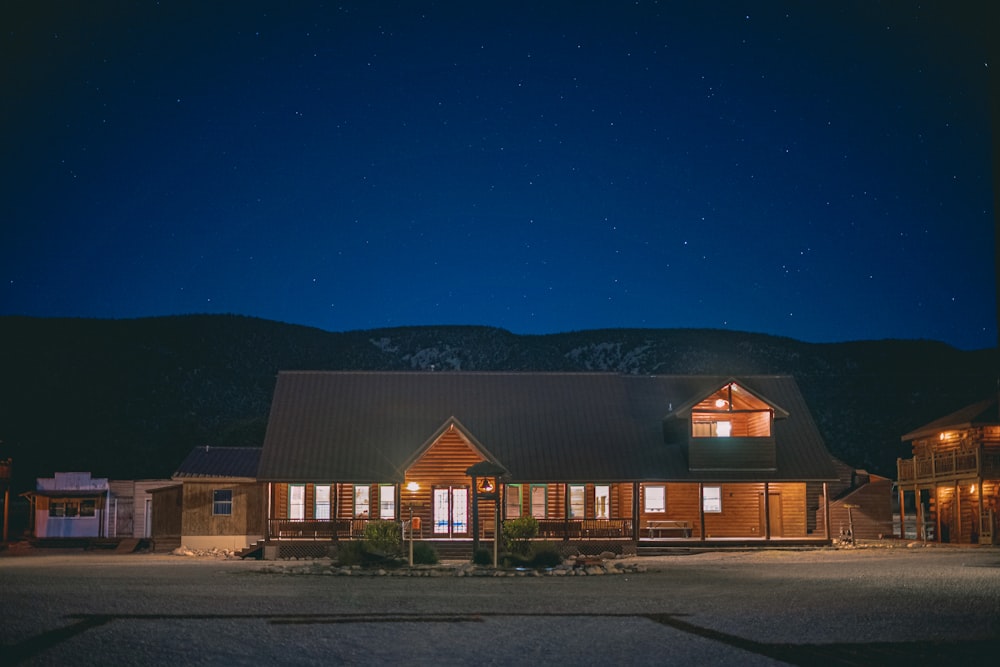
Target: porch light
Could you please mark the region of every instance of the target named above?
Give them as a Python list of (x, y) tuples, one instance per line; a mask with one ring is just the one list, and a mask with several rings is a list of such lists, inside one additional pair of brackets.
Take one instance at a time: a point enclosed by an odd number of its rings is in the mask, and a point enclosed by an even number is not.
[(976, 484), (972, 484), (970, 487), (970, 494), (975, 494), (977, 489), (977, 485)]
[(726, 407), (728, 403), (725, 399), (719, 398), (715, 400), (715, 406), (720, 409)]
[(419, 484), (415, 481), (411, 481), (406, 485), (406, 489), (410, 492), (413, 493), (417, 492), (420, 488)]

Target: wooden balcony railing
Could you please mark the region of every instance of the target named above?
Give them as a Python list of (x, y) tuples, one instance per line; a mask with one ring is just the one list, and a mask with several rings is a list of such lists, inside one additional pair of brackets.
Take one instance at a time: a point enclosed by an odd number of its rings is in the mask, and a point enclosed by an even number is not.
[(923, 482), (946, 481), (968, 476), (991, 478), (1000, 476), (1000, 454), (992, 452), (985, 452), (982, 447), (974, 449), (955, 451), (923, 457), (897, 460), (897, 481), (901, 483), (906, 482)]

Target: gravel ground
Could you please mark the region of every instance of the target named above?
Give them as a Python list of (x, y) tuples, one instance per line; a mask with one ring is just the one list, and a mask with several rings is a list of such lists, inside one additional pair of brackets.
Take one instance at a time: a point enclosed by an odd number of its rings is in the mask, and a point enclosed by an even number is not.
[[(607, 662), (635, 664), (924, 664), (942, 659), (951, 662), (1000, 651), (1000, 548), (899, 547), (837, 550), (722, 552), (638, 559), (646, 573), (579, 577), (384, 577), (316, 575), (264, 572), (275, 564), (176, 556), (79, 553), (0, 558), (0, 599), (6, 612), (0, 631), (0, 664), (347, 664), (407, 661), (418, 664), (508, 664), (527, 661), (575, 665)], [(303, 565), (281, 562), (287, 570)]]

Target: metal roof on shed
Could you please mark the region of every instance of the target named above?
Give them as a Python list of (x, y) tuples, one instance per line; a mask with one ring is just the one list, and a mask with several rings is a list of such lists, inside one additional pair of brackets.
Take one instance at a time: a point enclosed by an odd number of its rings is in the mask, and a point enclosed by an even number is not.
[(222, 447), (200, 446), (191, 451), (173, 475), (173, 479), (188, 478), (237, 478), (256, 479), (262, 449), (254, 447)]

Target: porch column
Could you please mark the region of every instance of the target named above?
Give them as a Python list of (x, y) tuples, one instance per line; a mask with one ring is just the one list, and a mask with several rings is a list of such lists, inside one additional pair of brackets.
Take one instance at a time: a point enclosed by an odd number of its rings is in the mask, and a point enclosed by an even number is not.
[(942, 542), (941, 523), (941, 515), (942, 515), (940, 503), (939, 488), (936, 482), (933, 491), (934, 492), (936, 527), (936, 542)]
[(639, 530), (639, 498), (640, 486), (639, 482), (633, 482), (632, 509), (632, 538), (638, 543), (640, 535)]
[(905, 490), (901, 487), (897, 485), (899, 504), (900, 526), (900, 530), (899, 539), (906, 539), (905, 528)]
[(769, 488), (769, 482), (764, 482), (764, 520), (765, 534), (764, 536), (766, 540), (771, 540), (770, 511)]
[(828, 484), (827, 482), (823, 482), (824, 512), (824, 525), (825, 539), (830, 540), (831, 538), (831, 529), (830, 508)]
[(272, 482), (267, 482), (267, 490), (265, 504), (265, 520), (264, 535), (265, 541), (270, 541), (271, 535), (272, 503), (272, 497), (273, 493)]
[[(563, 540), (568, 542), (569, 536), (569, 523), (571, 506), (570, 508), (570, 487), (569, 483), (564, 483), (563, 486), (564, 508), (563, 527)], [(584, 500), (584, 514), (586, 514), (586, 487), (585, 485)]]
[(926, 542), (926, 519), (924, 514), (924, 510), (921, 499), (921, 494), (919, 485), (916, 485), (914, 489), (914, 496), (916, 507), (916, 518), (917, 526), (915, 535), (917, 539), (921, 539)]
[[(982, 492), (982, 478), (977, 478), (976, 484), (977, 494), (976, 514), (975, 521), (977, 541), (978, 543), (982, 543), (982, 517), (983, 513)], [(978, 459), (977, 461), (977, 470), (978, 468)]]
[(704, 504), (704, 499), (703, 495), (704, 483), (700, 481), (698, 487), (699, 491), (698, 498), (699, 520), (701, 541), (706, 541), (705, 527)]
[(961, 505), (961, 487), (959, 481), (956, 480), (954, 490), (955, 497), (954, 508), (955, 520), (956, 544), (960, 544), (962, 540)]

